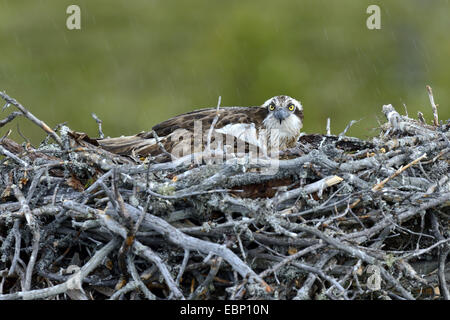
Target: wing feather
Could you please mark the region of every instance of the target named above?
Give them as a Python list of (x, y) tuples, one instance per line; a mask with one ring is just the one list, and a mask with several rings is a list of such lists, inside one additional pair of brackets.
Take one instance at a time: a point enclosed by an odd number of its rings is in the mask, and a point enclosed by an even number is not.
[[(216, 116), (217, 108), (208, 108), (197, 110), (176, 116), (156, 125), (152, 129), (160, 136), (166, 136), (178, 129), (193, 130), (195, 121), (202, 121), (202, 130), (208, 130)], [(220, 129), (228, 124), (241, 123), (248, 123), (246, 124), (254, 123), (256, 127), (259, 127), (267, 114), (266, 108), (260, 107), (221, 107), (219, 110), (219, 118), (214, 128)]]

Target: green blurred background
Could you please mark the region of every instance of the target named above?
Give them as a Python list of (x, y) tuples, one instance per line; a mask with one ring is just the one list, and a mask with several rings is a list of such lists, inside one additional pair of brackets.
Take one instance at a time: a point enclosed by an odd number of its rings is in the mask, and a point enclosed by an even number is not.
[[(448, 0), (404, 0), (386, 1), (342, 0), (276, 1), (270, 0), (248, 1), (163, 1), (97, 0), (93, 1), (39, 0), (32, 1), (0, 0), (0, 89), (16, 99), (51, 127), (66, 121), (71, 129), (97, 136), (97, 125), (90, 115), (93, 111), (102, 119), (105, 134), (111, 136), (134, 134), (175, 115), (201, 107), (215, 106), (222, 95), (222, 106), (240, 105), (245, 106), (259, 105), (272, 95), (289, 94), (302, 102), (305, 112), (304, 132), (325, 132), (326, 120), (330, 116), (332, 133), (339, 134), (351, 120), (362, 120), (353, 126), (347, 134), (364, 138), (376, 134), (377, 119), (384, 121), (380, 106), (391, 102), (402, 114), (406, 104), (409, 115), (416, 116), (419, 109), (430, 122), (432, 115), (425, 86), (431, 85), (443, 120), (450, 118), (449, 106), (450, 98), (450, 4)], [(13, 138), (23, 141), (17, 134), (17, 130), (37, 145), (45, 136), (42, 130), (23, 118), (0, 129), (2, 136), (8, 128), (14, 131)], [(368, 30), (366, 26), (367, 8), (371, 3), (381, 6), (381, 30)], [(81, 7), (81, 30), (66, 29), (67, 7), (75, 3)], [(6, 118), (12, 107), (1, 113), (0, 118)]]

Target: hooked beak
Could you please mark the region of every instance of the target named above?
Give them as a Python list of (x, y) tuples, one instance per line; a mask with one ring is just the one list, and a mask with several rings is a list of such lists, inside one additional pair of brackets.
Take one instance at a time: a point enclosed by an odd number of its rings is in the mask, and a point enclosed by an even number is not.
[(274, 117), (280, 121), (280, 125), (282, 121), (282, 120), (286, 119), (290, 114), (287, 110), (283, 109), (279, 109), (274, 112)]

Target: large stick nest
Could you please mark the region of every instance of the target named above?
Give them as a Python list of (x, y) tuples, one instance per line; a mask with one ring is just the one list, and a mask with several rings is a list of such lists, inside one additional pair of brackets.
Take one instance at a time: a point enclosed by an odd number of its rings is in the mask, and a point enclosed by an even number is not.
[(450, 186), (449, 179), (450, 122), (429, 125), (401, 115), (390, 105), (382, 106), (387, 122), (380, 126), (380, 134), (369, 141), (338, 135), (303, 135), (296, 147), (283, 155), (276, 173), (269, 175), (260, 173), (271, 161), (247, 162), (243, 159), (232, 159), (221, 164), (193, 163), (182, 159), (157, 164), (150, 158), (140, 159), (115, 155), (102, 149), (88, 136), (60, 125), (58, 134), (34, 116), (15, 100), (2, 93), (3, 100), (19, 109), (0, 122), (1, 126), (23, 115), (47, 131), (49, 137), (38, 147), (18, 143), (5, 137), (1, 138), (0, 201), (0, 299), (312, 299), (449, 299), (448, 283), (450, 275), (446, 268), (449, 245)]

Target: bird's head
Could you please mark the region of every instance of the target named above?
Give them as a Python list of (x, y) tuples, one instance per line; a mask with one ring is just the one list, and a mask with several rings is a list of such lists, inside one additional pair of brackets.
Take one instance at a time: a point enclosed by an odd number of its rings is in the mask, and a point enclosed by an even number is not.
[(267, 109), (267, 115), (264, 121), (264, 126), (268, 129), (275, 129), (280, 130), (283, 135), (298, 135), (302, 127), (303, 115), (303, 109), (301, 103), (295, 99), (284, 95), (276, 96), (269, 99), (261, 106)]

